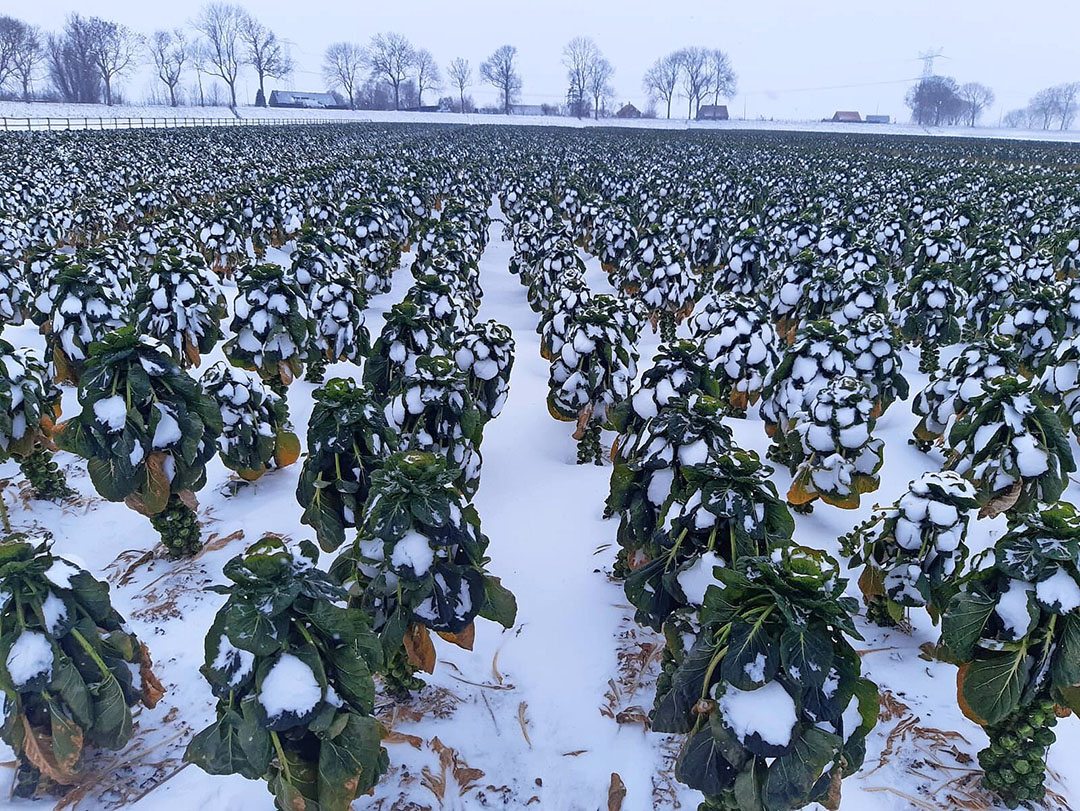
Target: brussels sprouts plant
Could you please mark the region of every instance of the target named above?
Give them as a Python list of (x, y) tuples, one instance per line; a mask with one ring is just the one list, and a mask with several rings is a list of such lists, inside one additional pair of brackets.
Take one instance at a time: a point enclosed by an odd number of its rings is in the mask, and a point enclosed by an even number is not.
[(578, 464), (602, 464), (600, 433), (612, 407), (630, 395), (630, 387), (636, 375), (637, 351), (634, 345), (637, 337), (637, 321), (622, 302), (609, 295), (593, 296), (588, 306), (576, 312), (568, 326), (566, 340), (559, 354), (551, 364), (548, 400), (549, 411), (556, 419), (578, 422), (574, 437), (579, 441)]
[(89, 474), (96, 491), (108, 501), (123, 502), (130, 508), (150, 518), (168, 553), (176, 557), (195, 554), (200, 547), (200, 529), (193, 507), (194, 493), (206, 483), (205, 465), (217, 450), (216, 440), (222, 429), (222, 417), (217, 403), (178, 367), (162, 344), (127, 327), (113, 333), (92, 347), (78, 395), (83, 412), (56, 427), (56, 442), (60, 447), (86, 459)]
[(675, 241), (665, 236), (661, 230), (654, 229), (641, 236), (637, 248), (624, 260), (622, 286), (640, 298), (649, 314), (654, 332), (659, 328), (662, 342), (669, 343), (674, 342), (677, 325), (691, 313), (698, 294), (696, 277), (691, 273), (685, 254)]
[(869, 385), (855, 378), (847, 376), (830, 380), (797, 418), (793, 431), (798, 437), (800, 444), (791, 465), (794, 477), (787, 499), (797, 510), (810, 508), (817, 497), (829, 504), (846, 509), (858, 508), (860, 494), (876, 491), (879, 481), (876, 474), (883, 462), (884, 441), (871, 435), (877, 421), (872, 415), (874, 407)]
[(365, 325), (366, 296), (356, 286), (352, 276), (346, 271), (332, 268), (325, 277), (313, 283), (309, 293), (310, 311), (315, 353), (309, 360), (308, 380), (320, 383), (326, 362), (350, 361), (356, 363), (370, 351), (370, 336)]
[(768, 250), (760, 232), (752, 227), (743, 230), (734, 236), (727, 247), (724, 266), (716, 271), (713, 282), (718, 291), (747, 295), (758, 293), (767, 273)]
[(99, 276), (90, 274), (86, 268), (73, 262), (67, 254), (57, 254), (50, 270), (48, 280), (37, 297), (35, 306), (48, 316), (42, 330), (46, 336), (47, 361), (53, 369), (56, 381), (77, 384), (80, 380), (92, 343), (101, 339), (108, 333), (124, 325), (124, 310), (105, 281)]
[(665, 682), (669, 689), (657, 695), (652, 727), (655, 731), (686, 735), (676, 766), (676, 778), (705, 794), (704, 809), (798, 809), (817, 801), (837, 803), (842, 779), (857, 772), (865, 756), (865, 738), (877, 722), (878, 687), (861, 676), (860, 658), (848, 639), (860, 639), (851, 619), (858, 604), (844, 594), (845, 584), (835, 561), (823, 552), (791, 545), (766, 557), (741, 557), (730, 567), (717, 566), (713, 571), (718, 583), (706, 588), (697, 639)]
[(853, 374), (869, 386), (874, 405), (873, 416), (880, 417), (896, 399), (906, 400), (909, 394), (909, 386), (902, 369), (901, 344), (897, 330), (885, 317), (877, 313), (869, 313), (847, 327), (848, 347), (853, 358), (851, 364)]
[(933, 373), (927, 386), (914, 399), (911, 411), (922, 418), (913, 432), (913, 438), (909, 442), (925, 452), (936, 442), (941, 443), (951, 420), (957, 415), (965, 412), (970, 401), (980, 394), (988, 381), (1017, 369), (1019, 359), (1008, 338), (1001, 336), (992, 336), (967, 347), (944, 368)]
[(357, 797), (371, 791), (388, 768), (389, 758), (381, 743), (385, 731), (373, 714), (375, 691), (372, 674), (382, 668), (382, 652), (365, 612), (346, 604), (348, 593), (317, 567), (318, 549), (309, 541), (302, 541), (294, 551), (270, 534), (227, 563), (223, 572), (233, 583), (210, 589), (228, 596), (206, 636), (203, 673), (217, 699), (217, 720), (190, 740), (183, 759), (214, 775), (238, 774), (249, 779), (265, 780), (277, 808), (347, 811)]
[(226, 467), (234, 471), (243, 479), (253, 481), (262, 476), (268, 469), (289, 466), (300, 457), (300, 443), (289, 422), (288, 408), (285, 400), (263, 384), (262, 380), (252, 372), (234, 367), (219, 361), (203, 373), (200, 383), (204, 391), (214, 399), (221, 411), (222, 431), (217, 440), (220, 455)]
[(949, 603), (943, 616), (942, 637), (945, 653), (958, 664), (957, 689), (959, 705), (966, 716), (985, 728), (991, 744), (978, 754), (985, 786), (996, 793), (1009, 809), (1038, 802), (1044, 797), (1045, 760), (1048, 747), (1053, 743), (1057, 712), (1080, 711), (1080, 518), (1072, 504), (1064, 502), (1023, 514), (995, 544), (991, 565), (978, 565)]
[(514, 339), (510, 328), (494, 321), (476, 323), (457, 336), (454, 351), (454, 360), (459, 370), (465, 373), (469, 394), (485, 421), (498, 417), (502, 410), (509, 392), (509, 382), (514, 360)]
[(287, 278), (282, 268), (271, 263), (244, 267), (238, 273), (238, 294), (234, 303), (234, 317), (230, 327), (234, 335), (224, 346), (226, 356), (236, 365), (255, 371), (280, 395), (284, 396), (286, 388), (302, 371), (311, 334), (311, 325), (305, 298), (296, 283)]
[(545, 360), (552, 361), (561, 351), (566, 341), (567, 332), (573, 322), (574, 314), (589, 304), (592, 294), (582, 275), (571, 272), (564, 275), (557, 284), (552, 294), (550, 306), (542, 314), (536, 330), (540, 337), (540, 354)]
[(703, 310), (694, 316), (691, 326), (692, 334), (701, 344), (722, 398), (727, 400), (733, 415), (744, 416), (749, 405), (756, 404), (760, 398), (765, 379), (779, 363), (776, 333), (772, 325), (758, 306), (748, 298), (721, 293), (706, 304)]
[(23, 324), (30, 312), (32, 293), (25, 276), (23, 265), (4, 255), (0, 248), (0, 324), (17, 326)]
[(1068, 474), (1076, 470), (1067, 434), (1057, 413), (1045, 403), (1031, 382), (1007, 375), (988, 382), (951, 427), (948, 438), (946, 468), (955, 470), (975, 485), (982, 516), (993, 517), (1005, 511), (1022, 512), (1036, 502), (1052, 503), (1060, 497), (1068, 483)]
[(38, 498), (54, 500), (62, 499), (74, 494), (51, 456), (55, 447), (51, 439), (56, 419), (60, 414), (61, 392), (49, 377), (44, 366), (28, 348), (16, 349), (8, 342), (0, 339), (0, 458), (14, 458)]
[(295, 495), (304, 512), (300, 520), (314, 529), (320, 546), (327, 551), (336, 550), (345, 540), (345, 530), (363, 524), (363, 508), (368, 495), (372, 474), (397, 447), (397, 435), (388, 427), (382, 408), (371, 399), (367, 391), (348, 379), (331, 379), (314, 393), (315, 403), (308, 426), (307, 451)]
[(351, 602), (374, 619), (373, 627), (381, 641), (386, 664), (385, 682), (391, 691), (401, 696), (424, 685), (414, 675), (417, 670), (433, 671), (435, 657), (428, 631), (471, 650), (474, 619), (479, 616), (512, 628), (517, 613), (514, 596), (486, 571), (488, 538), (482, 534), (476, 508), (467, 503), (454, 483), (459, 474), (440, 457), (430, 453), (400, 452), (392, 455), (372, 476), (363, 527), (355, 543), (334, 562), (330, 572), (351, 591)]
[(213, 349), (221, 337), (220, 322), (225, 312), (225, 301), (215, 277), (200, 254), (185, 254), (176, 249), (168, 249), (159, 253), (136, 292), (134, 306), (136, 324), (142, 333), (158, 340), (169, 347), (174, 359), (183, 367), (198, 366), (202, 357)]
[(996, 332), (1011, 339), (1018, 353), (1021, 363), (1018, 371), (1026, 376), (1040, 374), (1053, 355), (1056, 348), (1065, 336), (1067, 329), (1066, 311), (1060, 293), (1056, 288), (1047, 286), (1034, 290), (1028, 295), (1020, 297), (996, 319), (993, 325)]
[(415, 305), (425, 318), (430, 321), (437, 327), (451, 333), (461, 332), (470, 326), (478, 308), (478, 303), (457, 293), (451, 285), (441, 280), (438, 276), (427, 274), (418, 278), (413, 286), (408, 290), (404, 300)]
[(117, 751), (128, 744), (133, 730), (131, 707), (139, 703), (152, 709), (165, 691), (152, 672), (149, 652), (110, 604), (109, 586), (51, 551), (49, 540), (14, 534), (0, 544), (0, 685), (6, 700), (0, 737), (15, 753), (15, 778), (11, 793), (22, 798), (71, 789), (85, 778), (84, 770), (93, 746)]
[(401, 449), (435, 453), (444, 457), (448, 467), (458, 473), (456, 483), (468, 499), (473, 498), (479, 485), (482, 460), (480, 449), (484, 419), (470, 395), (466, 376), (451, 359), (444, 357), (421, 357), (417, 359), (415, 374), (405, 377), (399, 392), (386, 406), (387, 423), (399, 438)]
[(952, 344), (959, 340), (961, 331), (958, 318), (965, 302), (965, 293), (955, 283), (951, 269), (944, 264), (930, 264), (913, 276), (906, 288), (902, 291), (897, 303), (902, 311), (901, 331), (904, 338), (913, 344), (920, 346), (920, 372), (931, 373), (938, 368), (940, 347)]
[(406, 377), (415, 374), (417, 359), (426, 356), (445, 356), (449, 354), (453, 338), (441, 325), (434, 322), (413, 303), (405, 301), (392, 307), (384, 316), (385, 324), (364, 365), (363, 380), (375, 400), (385, 403), (398, 392)]
[(763, 400), (760, 411), (767, 433), (775, 442), (768, 457), (782, 464), (788, 464), (798, 445), (798, 437), (788, 436), (793, 427), (795, 418), (830, 380), (850, 374), (852, 357), (845, 338), (829, 321), (810, 322), (798, 331), (794, 342), (766, 377), (762, 389)]
[(844, 552), (851, 555), (850, 568), (864, 567), (858, 582), (871, 621), (883, 626), (891, 626), (901, 622), (908, 607), (926, 607), (935, 622), (954, 593), (968, 555), (966, 539), (971, 512), (977, 507), (973, 486), (954, 471), (930, 471), (910, 483), (908, 489), (894, 505), (875, 513), (871, 520), (858, 527), (844, 539)]

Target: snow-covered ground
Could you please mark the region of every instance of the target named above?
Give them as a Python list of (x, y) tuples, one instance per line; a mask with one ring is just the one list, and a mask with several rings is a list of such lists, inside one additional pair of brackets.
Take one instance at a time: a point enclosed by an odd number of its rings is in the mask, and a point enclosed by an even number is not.
[[(625, 127), (642, 129), (705, 130), (733, 130), (848, 133), (983, 138), (1053, 142), (1080, 142), (1080, 130), (1035, 130), (986, 127), (925, 127), (905, 123), (881, 124), (783, 120), (688, 121), (684, 119), (577, 119), (559, 116), (516, 116), (446, 113), (423, 113), (388, 111), (311, 110), (239, 106), (235, 113), (228, 107), (125, 105), (114, 106), (41, 102), (0, 101), (0, 132), (5, 128), (5, 119), (9, 128), (27, 128), (26, 119), (54, 119), (53, 126), (77, 128), (109, 126), (112, 119), (124, 119), (116, 124), (128, 126), (127, 119), (157, 119), (156, 126), (191, 118), (214, 119), (231, 122), (243, 119), (310, 119), (336, 121), (368, 121), (406, 123), (583, 127)], [(46, 128), (44, 121), (31, 121), (32, 129)], [(144, 121), (143, 126), (154, 126), (154, 121)]]
[[(695, 808), (700, 796), (676, 783), (671, 772), (675, 741), (645, 730), (641, 720), (651, 705), (661, 639), (635, 625), (620, 586), (610, 580), (616, 522), (601, 519), (611, 467), (577, 467), (571, 425), (554, 421), (546, 409), (548, 365), (538, 354), (537, 317), (527, 306), (524, 288), (506, 270), (511, 253), (497, 222), (481, 265), (484, 296), (479, 319), (496, 319), (512, 328), (518, 346), (505, 412), (484, 430), (482, 480), (476, 503), (491, 544), (489, 570), (517, 594), (519, 622), (508, 632), (487, 621), (477, 622), (475, 649), (469, 653), (435, 638), (440, 661), (427, 689), (407, 708), (379, 707), (393, 731), (387, 743), (393, 769), (371, 798), (358, 799), (353, 808), (393, 811), (543, 808), (555, 811), (595, 811), (605, 807), (613, 773), (619, 775), (627, 790), (623, 810)], [(63, 452), (58, 457), (83, 499), (63, 508), (18, 497), (20, 475), (10, 462), (0, 472), (11, 480), (4, 493), (15, 527), (52, 530), (58, 551), (112, 582), (115, 605), (149, 646), (168, 693), (156, 709), (138, 714), (136, 735), (126, 751), (98, 759), (90, 789), (75, 807), (100, 810), (125, 804), (139, 811), (209, 808), (219, 811), (269, 811), (274, 803), (262, 784), (237, 777), (212, 777), (180, 761), (187, 740), (213, 718), (213, 698), (200, 673), (205, 634), (223, 598), (202, 589), (223, 581), (222, 565), (266, 531), (310, 539), (294, 495), (300, 463), (232, 491), (233, 478), (216, 458), (210, 465), (207, 487), (198, 494), (207, 550), (191, 561), (176, 563), (152, 554), (157, 537), (146, 519), (123, 506), (98, 500), (82, 462)], [(885, 690), (884, 718), (869, 738), (866, 765), (844, 784), (844, 811), (897, 811), (914, 808), (982, 808), (973, 755), (986, 744), (982, 731), (961, 715), (955, 700), (955, 667), (926, 658), (920, 647), (937, 639), (924, 613), (916, 612), (912, 634), (885, 632), (861, 622), (863, 671)], [(880, 489), (853, 512), (820, 505), (811, 516), (797, 516), (796, 541), (837, 553), (837, 538), (868, 516), (875, 501), (891, 502), (903, 492), (908, 481), (942, 461), (914, 450), (907, 442), (915, 422), (907, 403), (900, 402), (879, 421), (877, 433), (887, 442)], [(1080, 780), (1073, 747), (1080, 745), (1080, 721), (1064, 719), (1050, 757), (1051, 789), (1080, 803)], [(377, 335), (385, 312), (412, 284), (407, 255), (390, 293), (374, 298), (368, 313), (369, 329)], [(298, 380), (288, 389), (292, 418), (302, 438), (312, 407), (313, 385)], [(754, 410), (748, 420), (729, 420), (739, 443), (764, 455), (768, 440)], [(973, 523), (971, 545), (981, 549), (1005, 528), (1003, 519)], [(43, 340), (32, 326), (4, 330), (6, 339), (40, 348)], [(611, 292), (597, 260), (588, 259), (588, 282), (595, 292)], [(640, 347), (644, 370), (657, 346), (657, 337), (646, 333)], [(327, 376), (361, 376), (359, 367), (332, 365)], [(65, 390), (65, 415), (77, 412), (75, 391)], [(909, 372), (913, 394), (925, 383), (925, 375)], [(782, 470), (773, 477), (781, 494), (791, 478)], [(204, 368), (222, 357), (219, 349), (204, 359)], [(285, 262), (287, 253), (271, 250), (270, 259)], [(1080, 489), (1074, 484), (1065, 497), (1076, 502)], [(4, 799), (0, 808), (27, 807)]]

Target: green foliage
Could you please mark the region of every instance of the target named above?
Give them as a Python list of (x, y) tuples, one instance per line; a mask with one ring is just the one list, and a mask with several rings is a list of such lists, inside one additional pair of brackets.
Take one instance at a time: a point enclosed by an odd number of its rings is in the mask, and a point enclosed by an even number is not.
[(57, 445), (86, 459), (92, 483), (99, 494), (108, 501), (123, 501), (131, 508), (149, 517), (164, 510), (171, 496), (198, 490), (206, 483), (206, 464), (216, 451), (216, 439), (222, 428), (221, 414), (215, 402), (201, 390), (197, 383), (180, 369), (158, 341), (138, 334), (130, 327), (111, 334), (93, 346), (79, 392), (82, 413), (57, 427)]
[(733, 568), (717, 567), (714, 573), (720, 584), (708, 588), (700, 615), (700, 633), (670, 678), (670, 689), (658, 694), (652, 729), (686, 736), (676, 765), (676, 776), (719, 807), (784, 811), (838, 796), (841, 779), (858, 771), (865, 753), (865, 737), (876, 723), (878, 706), (877, 686), (862, 677), (859, 656), (847, 639), (859, 637), (851, 621), (856, 601), (844, 596), (846, 581), (838, 577), (838, 564), (823, 552), (790, 545), (765, 557), (741, 557)]
[(227, 596), (206, 638), (203, 673), (217, 699), (217, 720), (190, 740), (184, 759), (211, 774), (239, 774), (250, 779), (265, 779), (279, 809), (315, 808), (325, 811), (346, 811), (357, 797), (370, 791), (388, 768), (388, 755), (380, 744), (384, 730), (372, 715), (375, 695), (372, 673), (382, 668), (382, 652), (363, 611), (343, 605), (348, 594), (316, 566), (319, 551), (310, 541), (302, 541), (294, 552), (275, 536), (268, 535), (225, 565), (224, 573), (233, 583), (211, 589)]
[(150, 654), (111, 605), (108, 585), (51, 552), (49, 541), (16, 535), (0, 543), (0, 687), (5, 697), (5, 715), (0, 735), (16, 754), (16, 794), (27, 797), (75, 785), (82, 780), (87, 751), (92, 746), (116, 750), (125, 747), (132, 735), (131, 707), (140, 702), (152, 708), (164, 692), (151, 671)]
[(351, 379), (331, 379), (313, 394), (315, 403), (308, 426), (307, 450), (296, 491), (297, 500), (304, 510), (301, 521), (314, 529), (320, 546), (327, 551), (333, 551), (344, 543), (346, 530), (363, 524), (363, 509), (368, 496), (372, 473), (381, 466), (398, 444), (397, 436), (388, 426), (382, 409), (373, 402), (365, 389), (358, 387)]

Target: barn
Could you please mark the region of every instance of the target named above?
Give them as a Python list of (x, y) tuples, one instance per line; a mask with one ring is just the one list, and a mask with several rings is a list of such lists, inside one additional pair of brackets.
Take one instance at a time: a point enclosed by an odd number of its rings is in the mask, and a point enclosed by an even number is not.
[(863, 120), (860, 114), (856, 111), (845, 111), (839, 110), (834, 113), (833, 118), (825, 120), (840, 123), (863, 123)]
[(345, 109), (345, 105), (341, 104), (332, 94), (323, 92), (308, 92), (285, 90), (274, 90), (270, 92), (269, 107), (286, 108), (323, 109)]
[(641, 111), (636, 106), (631, 103), (627, 103), (615, 113), (615, 117), (622, 119), (640, 119), (642, 115)]
[(697, 112), (697, 120), (729, 120), (729, 115), (727, 105), (700, 105)]

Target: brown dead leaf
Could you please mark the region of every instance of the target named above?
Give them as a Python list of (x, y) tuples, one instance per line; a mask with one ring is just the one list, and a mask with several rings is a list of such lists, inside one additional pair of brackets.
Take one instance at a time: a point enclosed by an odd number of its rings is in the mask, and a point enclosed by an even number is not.
[(403, 642), (408, 660), (413, 666), (429, 674), (433, 674), (436, 661), (436, 653), (427, 628), (419, 623), (412, 623), (406, 633)]
[(978, 513), (978, 518), (994, 518), (1003, 513), (1011, 509), (1018, 501), (1022, 491), (1022, 482), (1016, 482), (1006, 491), (1002, 494), (990, 500)]
[(176, 494), (182, 503), (194, 512), (197, 512), (199, 508), (199, 503), (194, 492), (190, 490), (181, 490)]
[(607, 795), (607, 807), (608, 811), (621, 811), (623, 802), (627, 794), (627, 790), (623, 781), (618, 773), (612, 772)]
[(418, 736), (395, 731), (390, 731), (383, 736), (382, 741), (390, 744), (405, 743), (418, 750), (422, 749), (423, 739)]
[(233, 542), (245, 538), (244, 530), (239, 529), (229, 534), (219, 537), (216, 533), (212, 534), (200, 550), (194, 557), (197, 558), (208, 552), (218, 551)]
[(21, 715), (21, 720), (25, 731), (24, 746), (24, 753), (31, 764), (41, 771), (44, 776), (61, 785), (74, 785), (78, 779), (76, 775), (61, 767), (54, 757), (51, 739), (45, 735), (39, 735), (30, 724), (25, 715)]
[(471, 623), (466, 628), (457, 634), (441, 632), (437, 632), (441, 638), (468, 651), (472, 651), (475, 639), (475, 625)]
[(170, 491), (170, 483), (169, 478), (165, 471), (165, 464), (170, 455), (160, 451), (155, 451), (148, 456), (145, 465), (145, 480), (137, 490), (124, 498), (124, 504), (131, 509), (145, 516), (154, 516), (164, 511), (169, 501)]
[(532, 748), (531, 740), (528, 734), (527, 727), (528, 723), (526, 715), (527, 709), (527, 702), (522, 701), (519, 705), (518, 712), (518, 719), (524, 738), (530, 749)]
[(594, 412), (591, 404), (583, 408), (578, 417), (576, 430), (572, 436), (576, 440), (580, 440), (583, 438), (588, 422)]
[(154, 708), (166, 692), (165, 688), (153, 672), (151, 655), (145, 643), (140, 643), (141, 648), (140, 675), (142, 686), (142, 703), (148, 708)]

